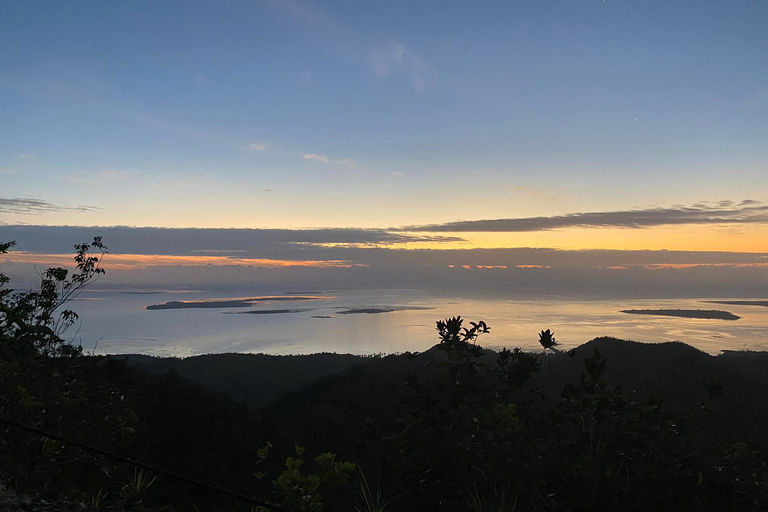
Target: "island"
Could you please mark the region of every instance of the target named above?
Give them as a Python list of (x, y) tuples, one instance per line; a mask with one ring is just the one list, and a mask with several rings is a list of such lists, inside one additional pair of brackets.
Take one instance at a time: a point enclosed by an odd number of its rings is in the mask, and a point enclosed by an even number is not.
[(257, 310), (249, 311), (227, 312), (223, 312), (223, 314), (239, 314), (262, 315), (280, 314), (295, 313), (299, 313), (309, 311), (312, 309), (271, 309), (269, 310)]
[(146, 310), (186, 309), (189, 308), (246, 308), (258, 303), (267, 303), (279, 301), (297, 301), (320, 300), (332, 298), (327, 296), (263, 296), (261, 297), (253, 297), (222, 299), (213, 299), (194, 301), (170, 301), (163, 303), (146, 306)]
[(729, 312), (714, 310), (692, 310), (670, 309), (645, 309), (641, 310), (622, 310), (621, 313), (644, 315), (670, 316), (687, 318), (708, 319), (731, 320), (738, 320), (740, 317)]
[(345, 315), (352, 314), (374, 314), (387, 313), (399, 311), (420, 310), (428, 310), (433, 308), (414, 306), (388, 306), (384, 307), (379, 307), (357, 308), (338, 311), (337, 314)]
[(738, 305), (759, 306), (768, 307), (768, 300), (723, 300), (719, 301), (703, 301), (703, 302), (715, 304)]

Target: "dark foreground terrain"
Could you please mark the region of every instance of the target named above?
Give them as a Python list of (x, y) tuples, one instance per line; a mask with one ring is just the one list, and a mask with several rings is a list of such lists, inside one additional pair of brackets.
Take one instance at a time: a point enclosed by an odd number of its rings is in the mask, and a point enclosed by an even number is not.
[[(645, 344), (600, 337), (569, 353), (486, 352), (449, 325), (439, 345), (424, 353), (365, 358), (347, 355), (278, 356), (226, 354), (177, 359), (127, 356), (50, 359), (3, 353), (0, 396), (3, 418), (97, 448), (115, 458), (3, 424), (0, 471), (5, 484), (44, 497), (79, 502), (84, 509), (259, 510), (246, 500), (224, 496), (210, 486), (290, 510), (382, 510), (364, 505), (380, 493), (389, 510), (768, 510), (768, 480), (764, 450), (768, 442), (768, 353), (730, 352), (714, 357), (681, 343)], [(182, 476), (135, 468), (127, 458)]]

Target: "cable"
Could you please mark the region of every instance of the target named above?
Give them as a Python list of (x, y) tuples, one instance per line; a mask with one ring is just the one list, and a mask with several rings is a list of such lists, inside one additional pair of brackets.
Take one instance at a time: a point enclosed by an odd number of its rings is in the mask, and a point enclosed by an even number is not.
[(0, 423), (30, 433), (38, 435), (77, 447), (83, 450), (95, 453), (114, 460), (130, 464), (136, 467), (148, 470), (191, 484), (214, 491), (220, 494), (242, 502), (261, 507), (274, 512), (289, 512), (284, 509), (268, 503), (225, 489), (190, 478), (178, 474), (170, 471), (155, 467), (133, 459), (113, 454), (95, 447), (54, 434), (48, 433), (32, 427), (27, 426), (17, 422), (0, 417)]

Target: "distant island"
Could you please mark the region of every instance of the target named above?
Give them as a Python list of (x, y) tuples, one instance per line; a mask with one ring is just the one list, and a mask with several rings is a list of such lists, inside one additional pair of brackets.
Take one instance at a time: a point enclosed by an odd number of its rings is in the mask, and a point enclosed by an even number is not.
[(251, 307), (254, 303), (282, 301), (296, 301), (319, 300), (331, 298), (326, 296), (316, 296), (275, 296), (253, 297), (230, 299), (223, 299), (192, 301), (170, 301), (163, 303), (146, 306), (146, 310), (186, 309), (189, 308), (242, 308)]
[(757, 306), (768, 307), (768, 300), (723, 300), (721, 301), (703, 301), (703, 302), (715, 304), (738, 305), (746, 305)]
[(672, 310), (666, 309), (644, 309), (642, 310), (622, 310), (621, 313), (644, 315), (668, 316), (690, 318), (729, 320), (738, 320), (740, 317), (729, 312), (714, 310), (686, 310), (676, 309)]
[(359, 308), (342, 310), (337, 312), (337, 314), (347, 315), (350, 314), (373, 314), (386, 313), (398, 311), (419, 310), (426, 310), (433, 309), (428, 307), (408, 306), (394, 306), (390, 307), (379, 307)]
[(227, 312), (223, 312), (223, 314), (240, 314), (263, 315), (278, 314), (295, 313), (299, 313), (309, 311), (312, 309), (272, 309), (270, 310), (257, 310), (249, 311)]

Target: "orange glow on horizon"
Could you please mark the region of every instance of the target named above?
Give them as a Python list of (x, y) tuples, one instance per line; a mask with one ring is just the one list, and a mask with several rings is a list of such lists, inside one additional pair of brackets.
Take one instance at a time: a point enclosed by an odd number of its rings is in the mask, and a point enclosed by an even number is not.
[(468, 232), (402, 233), (415, 236), (444, 237), (452, 236), (462, 238), (464, 241), (435, 241), (413, 242), (389, 246), (405, 249), (430, 249), (434, 250), (486, 248), (553, 248), (565, 250), (651, 250), (768, 253), (768, 225), (762, 224), (747, 225), (690, 225), (660, 226), (645, 228), (571, 228), (532, 232)]
[[(244, 266), (274, 268), (303, 267), (324, 268), (348, 268), (367, 265), (356, 264), (343, 260), (284, 260), (249, 258), (235, 258), (223, 256), (185, 256), (163, 255), (129, 254), (106, 254), (103, 260), (103, 265), (111, 270), (129, 270), (154, 266)], [(5, 255), (6, 260), (19, 263), (29, 263), (67, 267), (74, 266), (72, 254), (47, 254), (31, 253), (19, 251)]]
[(768, 262), (766, 263), (701, 263), (679, 264), (647, 264), (642, 266), (648, 269), (654, 270), (659, 269), (683, 269), (701, 267), (727, 267), (740, 268), (763, 267), (768, 267)]

